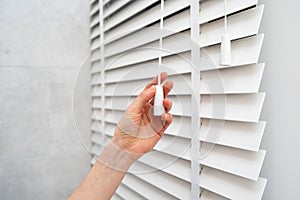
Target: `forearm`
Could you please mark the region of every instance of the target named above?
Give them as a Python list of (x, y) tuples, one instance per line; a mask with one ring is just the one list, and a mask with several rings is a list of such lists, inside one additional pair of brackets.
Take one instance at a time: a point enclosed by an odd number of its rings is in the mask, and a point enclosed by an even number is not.
[(117, 147), (111, 143), (108, 144), (103, 151), (100, 156), (98, 160), (92, 168), (82, 183), (77, 189), (69, 198), (69, 200), (74, 200), (78, 199), (82, 200), (86, 199), (91, 200), (103, 200), (110, 199), (113, 194), (114, 194), (120, 183), (124, 177), (128, 169), (135, 160), (131, 157), (129, 153)]
[[(101, 154), (98, 160), (82, 183), (78, 188), (71, 196), (68, 200), (82, 200), (86, 199), (89, 200), (110, 199), (118, 187), (132, 163), (145, 153), (151, 151), (152, 149), (162, 136), (164, 132), (172, 122), (172, 116), (169, 112), (172, 106), (172, 102), (164, 98), (163, 103), (166, 112), (161, 116), (153, 116), (153, 102), (155, 95), (155, 87), (158, 83), (158, 77), (156, 76), (134, 100), (129, 106), (119, 122), (113, 138)], [(167, 96), (173, 86), (173, 81), (168, 81), (163, 84), (164, 95)], [(167, 73), (161, 73), (161, 83), (165, 81), (167, 77)]]

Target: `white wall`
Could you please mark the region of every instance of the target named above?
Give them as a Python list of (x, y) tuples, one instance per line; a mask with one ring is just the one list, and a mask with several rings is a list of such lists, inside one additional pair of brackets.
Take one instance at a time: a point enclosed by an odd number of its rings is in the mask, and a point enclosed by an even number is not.
[(300, 4), (298, 0), (280, 1), (258, 1), (265, 4), (265, 10), (261, 27), (261, 32), (265, 33), (265, 38), (260, 61), (265, 62), (266, 66), (262, 82), (261, 91), (267, 92), (267, 94), (261, 118), (267, 121), (267, 125), (261, 148), (267, 149), (267, 153), (261, 175), (268, 178), (268, 182), (263, 199), (268, 200), (299, 199), (300, 173), (300, 158), (299, 154), (300, 142), (300, 135), (299, 128), (300, 120), (299, 116), (300, 112), (300, 61), (299, 47), (300, 45), (300, 25), (299, 21), (300, 17)]
[[(78, 185), (89, 169), (90, 156), (83, 150), (75, 133), (75, 128), (72, 117), (72, 93), (74, 80), (81, 61), (89, 53), (89, 3), (85, 0), (50, 0), (1, 0), (0, 7), (0, 191), (1, 199), (65, 199), (74, 189)], [(82, 115), (80, 127), (87, 140), (89, 136), (89, 78), (87, 73), (85, 83), (86, 89), (80, 94), (82, 99), (80, 107), (86, 110)]]

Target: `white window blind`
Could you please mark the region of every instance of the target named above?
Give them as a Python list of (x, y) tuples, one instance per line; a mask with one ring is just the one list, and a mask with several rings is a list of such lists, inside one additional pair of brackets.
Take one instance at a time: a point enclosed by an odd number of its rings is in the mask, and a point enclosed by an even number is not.
[(165, 0), (163, 12), (163, 32), (162, 47), (165, 51), (160, 52), (159, 44), (161, 16), (161, 0), (90, 0), (90, 16), (92, 111), (92, 144), (93, 164), (101, 152), (104, 145), (113, 135), (117, 122), (129, 104), (141, 90), (144, 85), (158, 73), (158, 58), (162, 56), (163, 69), (169, 73), (169, 77), (175, 84), (173, 91), (169, 97), (173, 102), (172, 113), (174, 117), (173, 122), (153, 151), (139, 159), (130, 169), (112, 199), (199, 199), (204, 200), (237, 199), (250, 200), (261, 199), (267, 181), (259, 176), (266, 151), (259, 148), (266, 122), (259, 120), (265, 94), (259, 91), (260, 84), (265, 64), (258, 62), (264, 35), (259, 33), (259, 28), (264, 6), (258, 4), (257, 0), (227, 0), (228, 27), (227, 32), (231, 38), (231, 66), (219, 66), (221, 36), (224, 31), (224, 0)]

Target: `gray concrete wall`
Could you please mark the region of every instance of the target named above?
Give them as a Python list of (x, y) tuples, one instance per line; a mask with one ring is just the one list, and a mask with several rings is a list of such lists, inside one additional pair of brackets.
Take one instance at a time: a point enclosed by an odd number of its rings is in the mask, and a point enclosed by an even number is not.
[[(75, 78), (81, 62), (89, 51), (89, 3), (85, 0), (13, 0), (1, 0), (0, 7), (0, 199), (65, 199), (81, 181), (89, 169), (90, 157), (81, 146), (76, 133), (72, 113), (72, 93)], [(85, 140), (89, 140), (89, 78), (86, 69), (81, 75), (82, 87), (76, 98), (80, 100), (81, 115), (80, 126), (81, 134)]]
[(299, 10), (300, 6), (299, 1), (295, 0), (285, 1), (272, 1), (262, 0), (258, 2), (266, 4), (260, 32), (265, 33), (265, 37), (260, 62), (265, 62), (266, 66), (262, 82), (261, 91), (267, 92), (267, 94), (261, 118), (267, 121), (266, 129), (262, 143), (262, 148), (267, 150), (266, 156), (262, 171), (261, 176), (268, 178), (268, 181), (263, 200), (290, 200), (299, 199), (300, 171), (300, 158), (299, 154), (300, 140), (299, 124), (300, 105), (300, 77), (299, 51), (300, 41), (300, 22), (299, 24), (300, 14)]
[[(59, 1), (33, 0), (21, 1), (2, 0), (0, 4), (0, 134), (0, 191), (1, 199), (64, 199), (77, 185), (89, 169), (89, 155), (82, 149), (76, 136), (72, 117), (71, 100), (73, 83), (80, 62), (88, 52), (88, 5), (85, 0), (71, 0)], [(262, 171), (261, 176), (268, 178), (268, 182), (263, 199), (267, 200), (288, 199), (297, 199), (298, 195), (300, 159), (298, 155), (300, 138), (298, 127), (300, 109), (299, 105), (300, 99), (300, 69), (298, 60), (300, 27), (298, 21), (300, 17), (298, 0), (284, 1), (272, 1), (260, 0), (266, 5), (260, 32), (266, 33), (260, 61), (266, 64), (261, 90), (267, 92), (261, 119), (268, 122), (261, 147), (268, 150)], [(89, 112), (81, 112), (81, 133), (88, 132)], [(82, 110), (89, 105), (88, 93), (81, 92), (77, 97)], [(88, 140), (89, 135), (81, 134)], [(81, 74), (83, 83), (85, 74)], [(85, 79), (88, 80), (88, 72)]]

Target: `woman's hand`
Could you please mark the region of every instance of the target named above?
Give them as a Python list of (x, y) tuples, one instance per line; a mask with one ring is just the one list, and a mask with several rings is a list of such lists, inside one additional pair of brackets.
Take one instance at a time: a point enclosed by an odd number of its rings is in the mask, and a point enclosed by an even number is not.
[[(171, 123), (173, 117), (169, 112), (172, 106), (172, 102), (166, 98), (173, 86), (173, 81), (167, 81), (163, 84), (164, 96), (163, 104), (166, 112), (161, 116), (153, 116), (153, 107), (155, 92), (155, 85), (157, 85), (158, 77), (156, 77), (149, 83), (148, 83), (144, 89), (138, 96), (129, 106), (127, 110), (122, 117), (119, 122), (112, 140), (112, 143), (118, 147), (134, 155), (135, 159), (139, 158), (143, 154), (150, 151), (156, 144), (162, 136), (164, 132)], [(161, 82), (164, 82), (167, 78), (167, 73), (163, 72), (161, 75)]]
[[(97, 161), (85, 179), (72, 195), (69, 198), (69, 200), (86, 199), (110, 199), (118, 187), (132, 163), (141, 156), (152, 149), (162, 136), (167, 127), (169, 126), (172, 121), (172, 116), (169, 112), (172, 106), (172, 102), (169, 100), (164, 98), (163, 103), (166, 112), (161, 116), (153, 116), (153, 105), (155, 93), (155, 86), (157, 83), (157, 77), (151, 81), (139, 95), (130, 105), (120, 120), (116, 129), (113, 139), (106, 145)], [(167, 80), (163, 86), (165, 98), (173, 86), (173, 82)], [(161, 73), (161, 82), (165, 81), (167, 77), (167, 73)]]

